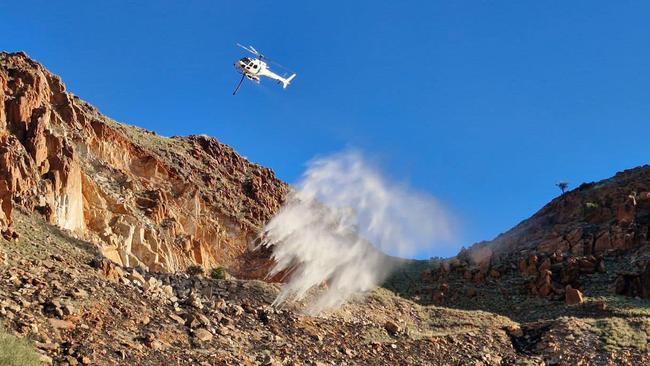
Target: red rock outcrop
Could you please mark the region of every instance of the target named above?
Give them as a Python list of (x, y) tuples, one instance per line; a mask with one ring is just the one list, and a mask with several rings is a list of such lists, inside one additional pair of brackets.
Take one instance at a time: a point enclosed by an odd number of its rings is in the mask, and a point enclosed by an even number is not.
[(237, 275), (245, 277), (262, 277), (268, 265), (264, 254), (251, 253), (252, 244), (265, 223), (280, 206), (287, 192), (287, 185), (277, 179), (271, 170), (249, 162), (230, 148), (207, 136), (198, 136), (165, 138), (142, 129), (117, 123), (100, 114), (97, 109), (68, 92), (60, 79), (23, 53), (0, 53), (0, 227), (5, 238), (15, 237), (12, 227), (12, 211), (16, 208), (40, 213), (47, 221), (96, 244), (107, 258), (123, 266), (141, 266), (153, 271), (183, 271), (189, 264), (197, 264), (207, 268), (222, 265)]

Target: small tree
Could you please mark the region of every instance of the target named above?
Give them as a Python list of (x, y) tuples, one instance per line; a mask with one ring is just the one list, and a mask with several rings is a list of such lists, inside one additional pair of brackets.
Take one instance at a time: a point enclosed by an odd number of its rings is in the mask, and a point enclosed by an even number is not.
[(556, 186), (561, 189), (562, 193), (563, 194), (564, 194), (569, 185), (569, 183), (565, 181), (561, 181), (557, 183), (556, 182)]

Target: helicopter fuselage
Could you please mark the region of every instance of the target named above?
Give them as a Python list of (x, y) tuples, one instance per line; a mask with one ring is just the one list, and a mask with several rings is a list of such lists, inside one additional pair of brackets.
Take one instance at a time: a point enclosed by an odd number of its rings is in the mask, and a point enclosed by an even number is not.
[(251, 80), (258, 82), (260, 81), (260, 76), (264, 76), (274, 80), (281, 81), (285, 79), (278, 75), (273, 72), (268, 68), (267, 63), (259, 59), (253, 58), (245, 57), (235, 62), (235, 67), (247, 77)]
[[(261, 53), (251, 46), (246, 47), (238, 43), (238, 46), (255, 55), (255, 58), (248, 57), (244, 57), (238, 60), (234, 63), (235, 69), (243, 75), (233, 93), (235, 96), (244, 79), (247, 78), (259, 84), (260, 82), (260, 77), (263, 76), (277, 81), (285, 89), (296, 76), (295, 73), (287, 77), (280, 76), (269, 69), (266, 62), (262, 60), (266, 58)], [(281, 67), (282, 66), (268, 59), (271, 62)]]

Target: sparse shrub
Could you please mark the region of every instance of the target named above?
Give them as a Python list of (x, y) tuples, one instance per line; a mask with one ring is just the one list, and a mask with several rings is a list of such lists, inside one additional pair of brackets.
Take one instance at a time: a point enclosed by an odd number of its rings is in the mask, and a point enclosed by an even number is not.
[(251, 173), (247, 173), (245, 178), (242, 184), (242, 187), (245, 195), (251, 198), (255, 199), (256, 197), (256, 190), (254, 184), (254, 180), (255, 176)]
[(3, 329), (0, 328), (0, 365), (7, 366), (37, 366), (41, 365), (39, 358), (39, 356), (32, 346), (26, 341), (15, 337), (9, 334)]
[(221, 280), (222, 279), (226, 279), (228, 275), (227, 271), (224, 267), (220, 266), (219, 267), (213, 268), (211, 269), (210, 273), (210, 277), (213, 279)]
[(204, 269), (200, 266), (196, 265), (191, 265), (187, 267), (186, 272), (188, 274), (191, 276), (198, 276), (203, 274), (204, 273)]

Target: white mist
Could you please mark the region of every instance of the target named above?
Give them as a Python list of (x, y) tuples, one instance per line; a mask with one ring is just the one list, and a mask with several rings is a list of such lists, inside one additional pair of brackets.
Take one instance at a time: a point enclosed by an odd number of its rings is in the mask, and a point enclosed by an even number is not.
[(402, 185), (393, 184), (365, 162), (359, 152), (347, 152), (312, 161), (282, 209), (266, 226), (262, 245), (273, 246), (273, 258), (276, 262), (270, 276), (286, 270), (291, 274), (273, 305), (279, 305), (288, 300), (301, 300), (311, 289), (327, 283), (327, 287), (316, 296), (307, 311), (314, 314), (339, 306), (353, 295), (372, 290), (390, 275), (394, 263), (384, 253), (406, 257), (450, 238), (450, 224), (447, 214), (436, 200), (425, 194), (415, 192)]

